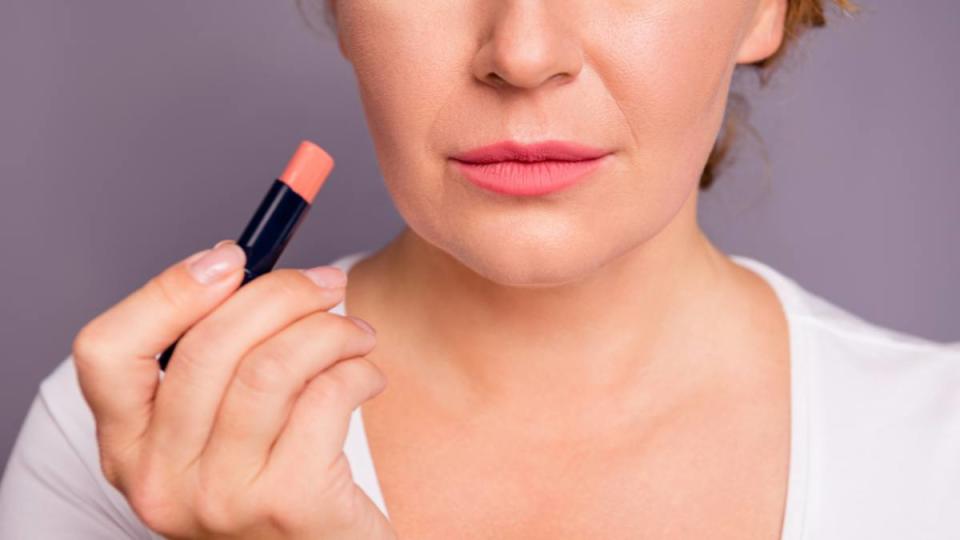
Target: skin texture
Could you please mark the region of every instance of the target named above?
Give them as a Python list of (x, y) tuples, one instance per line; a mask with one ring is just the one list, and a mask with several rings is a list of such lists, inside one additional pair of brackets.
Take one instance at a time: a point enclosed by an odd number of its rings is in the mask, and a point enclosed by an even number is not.
[[(125, 496), (132, 510), (146, 526), (167, 539), (267, 539), (388, 540), (395, 537), (385, 518), (353, 481), (343, 447), (351, 411), (383, 389), (384, 375), (364, 356), (377, 342), (368, 325), (327, 311), (342, 300), (346, 278), (341, 269), (324, 267), (301, 271), (280, 268), (258, 278), (238, 291), (247, 254), (229, 239), (168, 267), (87, 323), (74, 338), (72, 353), (81, 391), (95, 418), (100, 467), (105, 479)], [(158, 377), (157, 356), (181, 335), (162, 380)]]
[[(653, 0), (649, 1), (539, 0), (353, 0), (333, 3), (340, 50), (353, 67), (385, 184), (408, 227), (388, 244), (352, 268), (346, 298), (348, 313), (360, 316), (378, 328), (378, 345), (368, 357), (388, 375), (388, 389), (363, 406), (368, 436), (393, 524), (401, 538), (777, 538), (783, 514), (789, 442), (789, 360), (786, 324), (778, 301), (768, 285), (717, 250), (696, 223), (697, 183), (721, 124), (734, 67), (771, 56), (781, 43), (786, 0)], [(447, 158), (452, 154), (504, 139), (526, 142), (563, 138), (614, 151), (602, 168), (574, 188), (538, 198), (518, 199), (488, 194), (462, 179)]]

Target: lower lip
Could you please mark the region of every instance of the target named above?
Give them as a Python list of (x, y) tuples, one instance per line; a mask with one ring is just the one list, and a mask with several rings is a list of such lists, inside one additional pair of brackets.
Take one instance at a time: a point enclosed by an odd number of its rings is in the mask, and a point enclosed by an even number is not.
[(465, 177), (474, 184), (484, 189), (498, 193), (517, 196), (534, 196), (552, 193), (566, 188), (585, 178), (602, 164), (606, 155), (598, 158), (579, 161), (546, 161), (532, 162), (506, 161), (480, 164), (453, 160)]

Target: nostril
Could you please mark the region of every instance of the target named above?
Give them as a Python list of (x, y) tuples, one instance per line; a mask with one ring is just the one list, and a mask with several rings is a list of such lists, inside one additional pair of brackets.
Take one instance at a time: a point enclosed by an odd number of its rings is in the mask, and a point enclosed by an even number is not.
[(570, 73), (566, 72), (561, 72), (555, 74), (548, 79), (548, 81), (551, 81), (558, 78), (563, 79), (568, 79), (572, 77)]
[(494, 85), (499, 86), (503, 86), (507, 81), (504, 79), (495, 72), (491, 72), (486, 78), (491, 81)]

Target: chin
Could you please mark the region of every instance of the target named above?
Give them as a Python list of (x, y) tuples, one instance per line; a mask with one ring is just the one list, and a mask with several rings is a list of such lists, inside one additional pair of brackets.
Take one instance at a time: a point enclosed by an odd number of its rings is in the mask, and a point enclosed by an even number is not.
[(610, 252), (597, 242), (589, 242), (584, 239), (556, 238), (548, 242), (541, 237), (516, 235), (506, 237), (493, 237), (448, 239), (450, 244), (440, 248), (475, 274), (489, 281), (505, 286), (532, 288), (549, 288), (580, 281), (588, 277), (613, 256)]
[[(443, 257), (451, 258), (468, 272), (494, 283), (505, 286), (535, 288), (555, 287), (584, 280), (595, 274), (603, 266), (642, 243), (667, 216), (636, 211), (638, 204), (606, 205), (613, 206), (612, 210), (597, 213), (589, 209), (601, 204), (589, 202), (565, 205), (555, 204), (493, 205), (455, 198), (425, 205), (422, 199), (401, 193), (396, 206), (417, 242), (429, 246)], [(637, 216), (650, 215), (646, 220)]]

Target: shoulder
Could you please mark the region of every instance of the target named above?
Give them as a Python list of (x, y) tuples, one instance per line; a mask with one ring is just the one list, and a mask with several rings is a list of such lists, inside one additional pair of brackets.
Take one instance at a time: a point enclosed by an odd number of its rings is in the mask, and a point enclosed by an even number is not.
[(798, 332), (807, 340), (808, 356), (805, 361), (809, 363), (812, 401), (818, 406), (822, 423), (833, 440), (853, 443), (854, 438), (868, 445), (859, 449), (875, 456), (903, 459), (928, 455), (948, 459), (949, 463), (927, 462), (933, 475), (950, 474), (957, 482), (957, 490), (960, 495), (960, 342), (940, 342), (904, 332), (866, 320), (812, 293), (808, 298), (810, 311), (797, 317)]
[[(937, 342), (867, 321), (819, 298), (814, 313), (798, 318), (799, 331), (809, 336), (809, 357), (797, 361), (808, 362), (809, 443), (812, 447), (814, 499), (811, 521), (811, 531), (838, 531), (837, 537), (854, 537), (868, 529), (872, 538), (955, 537), (960, 534), (960, 514), (946, 508), (960, 508), (960, 342)], [(870, 515), (883, 515), (885, 520), (866, 525)], [(851, 519), (853, 513), (866, 519)], [(863, 513), (850, 511), (863, 508)]]
[[(841, 377), (845, 376), (856, 379), (865, 385), (883, 385), (896, 384), (898, 390), (889, 396), (906, 395), (910, 392), (927, 395), (936, 388), (955, 390), (960, 399), (960, 341), (938, 341), (895, 329), (866, 319), (822, 297), (800, 288), (804, 306), (796, 315), (796, 322), (807, 338), (813, 342), (818, 367), (825, 372)], [(960, 400), (957, 408), (960, 413)]]
[(101, 538), (110, 537), (143, 538), (159, 538), (140, 523), (120, 492), (108, 483), (101, 472), (94, 419), (79, 389), (72, 357), (68, 356), (42, 381), (15, 443), (0, 488), (0, 537), (43, 537)]
[[(810, 372), (810, 392), (831, 426), (846, 426), (849, 434), (870, 434), (877, 443), (881, 437), (891, 437), (891, 448), (922, 444), (931, 450), (938, 447), (954, 453), (956, 466), (960, 468), (960, 342), (939, 342), (869, 321), (818, 296), (807, 293), (808, 310), (796, 317), (797, 339), (805, 340), (806, 357), (799, 359)], [(834, 438), (845, 439), (845, 434), (835, 433)]]
[[(97, 508), (111, 515), (113, 521), (138, 537), (158, 538), (140, 522), (122, 494), (106, 480), (101, 470), (95, 420), (93, 414), (83, 396), (79, 385), (73, 356), (69, 355), (41, 382), (37, 398), (49, 412), (49, 421), (62, 436), (62, 445), (66, 445), (76, 458), (77, 463), (83, 467), (82, 485), (78, 484), (75, 488), (95, 494)], [(78, 472), (77, 481), (82, 477)]]
[(763, 263), (742, 257), (737, 259), (764, 276), (778, 293), (790, 320), (793, 373), (804, 381), (796, 387), (809, 400), (814, 426), (830, 432), (824, 447), (843, 444), (855, 449), (868, 440), (871, 447), (882, 442), (886, 445), (873, 454), (879, 455), (888, 450), (919, 451), (922, 444), (928, 450), (939, 448), (952, 454), (960, 491), (960, 341), (941, 342), (891, 328), (869, 320), (809, 290), (793, 279)]
[(797, 339), (812, 343), (812, 360), (826, 368), (848, 369), (867, 378), (914, 372), (920, 377), (936, 374), (947, 376), (947, 380), (960, 374), (960, 341), (936, 341), (876, 323), (813, 292), (792, 278), (762, 262), (742, 256), (733, 256), (737, 261), (760, 274), (773, 287), (781, 301), (794, 329), (798, 332)]
[(801, 368), (809, 368), (814, 391), (836, 407), (848, 404), (851, 411), (885, 413), (887, 419), (905, 419), (909, 414), (922, 415), (953, 423), (952, 427), (960, 429), (960, 341), (941, 342), (892, 328), (867, 319), (811, 291), (793, 279), (759, 262), (778, 290), (790, 319), (798, 362)]
[[(960, 514), (944, 511), (960, 504), (960, 341), (939, 342), (875, 323), (816, 294), (768, 266), (761, 269), (778, 290), (790, 320), (792, 347), (793, 403), (798, 409), (794, 433), (799, 455), (808, 462), (810, 503), (807, 529), (812, 538), (854, 538), (956, 537), (960, 532)], [(884, 520), (871, 519), (880, 514)]]

